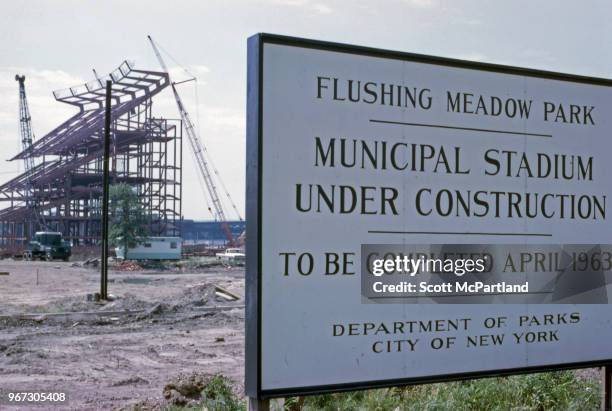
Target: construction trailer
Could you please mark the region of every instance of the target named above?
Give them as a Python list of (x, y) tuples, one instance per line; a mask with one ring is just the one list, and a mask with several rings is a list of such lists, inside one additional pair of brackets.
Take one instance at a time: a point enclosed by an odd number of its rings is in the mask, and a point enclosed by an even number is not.
[(141, 242), (132, 247), (128, 247), (127, 258), (124, 246), (117, 246), (115, 249), (117, 259), (122, 260), (180, 260), (182, 255), (182, 239), (179, 237), (148, 237), (145, 239), (141, 239)]
[(168, 73), (135, 69), (132, 63), (125, 61), (114, 72), (79, 86), (53, 92), (56, 101), (77, 107), (79, 111), (43, 137), (32, 142), (10, 160), (24, 162), (31, 165), (25, 172), (0, 186), (0, 250), (21, 249), (36, 231), (58, 231), (74, 246), (99, 244), (101, 236), (102, 184), (105, 81), (112, 80), (112, 113), (110, 179), (111, 184), (124, 183), (132, 186), (140, 198), (147, 220), (149, 231), (152, 236), (180, 236), (182, 157), (182, 120), (154, 117), (153, 102), (155, 96), (170, 85)]

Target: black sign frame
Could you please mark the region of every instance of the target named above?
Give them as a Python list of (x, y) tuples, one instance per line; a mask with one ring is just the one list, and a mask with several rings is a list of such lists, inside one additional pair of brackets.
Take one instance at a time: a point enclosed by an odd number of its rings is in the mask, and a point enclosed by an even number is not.
[(314, 40), (264, 33), (259, 33), (249, 38), (247, 45), (247, 137), (246, 160), (246, 271), (245, 388), (247, 396), (258, 399), (319, 394), (427, 383), (439, 382), (580, 368), (597, 367), (612, 364), (612, 359), (554, 364), (539, 366), (447, 374), (423, 377), (379, 380), (368, 380), (337, 384), (297, 387), (269, 390), (263, 390), (261, 384), (262, 367), (261, 354), (261, 331), (262, 315), (261, 311), (262, 233), (262, 219), (261, 209), (262, 199), (263, 109), (263, 78), (264, 44), (273, 44), (376, 57), (482, 71), (524, 76), (603, 86), (612, 87), (612, 79), (576, 75), (556, 72), (447, 58)]

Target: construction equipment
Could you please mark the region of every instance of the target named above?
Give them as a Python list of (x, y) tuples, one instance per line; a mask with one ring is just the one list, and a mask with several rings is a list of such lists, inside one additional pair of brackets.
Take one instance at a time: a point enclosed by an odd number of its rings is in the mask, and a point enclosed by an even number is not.
[(38, 259), (50, 261), (56, 259), (61, 259), (65, 261), (69, 260), (71, 253), (71, 247), (69, 242), (64, 240), (60, 232), (36, 232), (32, 240), (28, 244), (28, 246), (23, 255), (24, 260), (31, 260)]
[[(89, 82), (53, 92), (55, 100), (74, 109), (70, 117), (61, 119), (51, 131), (41, 137), (37, 137), (30, 146), (11, 158), (11, 161), (28, 162), (34, 167), (7, 181), (0, 183), (0, 249), (5, 253), (21, 255), (28, 241), (36, 231), (58, 231), (74, 246), (92, 246), (100, 244), (101, 224), (105, 111), (105, 81), (112, 80), (112, 110), (110, 177), (111, 184), (127, 184), (137, 192), (144, 212), (146, 226), (151, 236), (179, 236), (181, 223), (182, 171), (182, 124), (180, 120), (163, 118), (153, 110), (155, 98), (169, 85), (168, 73), (137, 68), (130, 61), (124, 61), (113, 71)], [(44, 226), (36, 223), (36, 217), (30, 204), (35, 204), (38, 215), (44, 219)], [(26, 111), (20, 118), (30, 118)], [(28, 145), (30, 139), (25, 136), (24, 140)], [(31, 193), (24, 193), (29, 186)]]
[[(30, 150), (34, 139), (31, 124), (31, 117), (27, 100), (25, 88), (25, 75), (16, 75), (15, 79), (19, 84), (19, 125), (22, 144), (22, 150)], [(24, 159), (25, 171), (28, 171), (34, 168), (34, 158), (29, 157)]]
[[(228, 245), (231, 247), (236, 243), (227, 222), (227, 219), (223, 204), (219, 197), (215, 180), (211, 171), (212, 169), (218, 181), (223, 185), (218, 172), (207, 158), (207, 151), (196, 131), (193, 123), (187, 111), (177, 90), (176, 85), (180, 84), (171, 80), (171, 87), (182, 120), (200, 173), (199, 175), (205, 186), (205, 195), (208, 194), (213, 209), (209, 208), (215, 219), (220, 222), (227, 238)], [(167, 67), (156, 44), (150, 36), (147, 37), (162, 68), (166, 73), (170, 73)], [(236, 212), (240, 220), (242, 219), (228, 191), (225, 189), (225, 194)]]
[[(19, 84), (19, 126), (23, 152), (31, 151), (34, 139), (31, 122), (31, 117), (27, 100), (25, 88), (25, 75), (16, 75), (15, 79)], [(23, 158), (26, 178), (24, 194), (26, 207), (30, 208), (34, 217), (34, 223), (39, 227), (45, 228), (44, 221), (37, 208), (37, 204), (34, 195), (34, 189), (30, 177), (30, 171), (35, 168), (34, 158), (30, 156)], [(35, 228), (31, 224), (29, 233), (23, 233), (30, 237)]]

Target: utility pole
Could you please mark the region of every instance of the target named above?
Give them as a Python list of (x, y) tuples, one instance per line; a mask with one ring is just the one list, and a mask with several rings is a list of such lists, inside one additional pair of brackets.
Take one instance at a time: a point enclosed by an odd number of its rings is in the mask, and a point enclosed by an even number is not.
[(103, 175), (103, 189), (102, 212), (102, 246), (101, 269), (101, 280), (100, 297), (103, 301), (108, 299), (108, 292), (107, 288), (108, 282), (108, 224), (109, 202), (109, 168), (110, 146), (111, 110), (111, 101), (112, 81), (107, 79), (106, 84), (105, 119), (104, 140)]

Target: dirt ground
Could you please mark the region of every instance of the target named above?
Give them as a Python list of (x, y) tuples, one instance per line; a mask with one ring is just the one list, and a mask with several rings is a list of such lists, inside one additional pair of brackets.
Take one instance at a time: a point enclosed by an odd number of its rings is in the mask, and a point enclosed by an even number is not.
[[(113, 301), (102, 304), (87, 300), (87, 295), (99, 291), (99, 269), (86, 267), (70, 262), (28, 262), (0, 260), (0, 272), (10, 272), (8, 276), (0, 276), (0, 391), (68, 392), (68, 404), (11, 407), (0, 403), (0, 409), (71, 410), (161, 410), (174, 401), (186, 399), (167, 387), (183, 386), (188, 391), (213, 375), (221, 374), (230, 378), (237, 393), (243, 393), (244, 359), (244, 299), (230, 301), (217, 295), (214, 287), (219, 286), (239, 296), (244, 297), (244, 272), (242, 268), (226, 268), (166, 270), (109, 271), (109, 292), (116, 297)], [(599, 369), (575, 370), (581, 378), (599, 380)], [(81, 314), (91, 312), (112, 312), (108, 315)], [(220, 311), (213, 307), (237, 307)]]
[[(99, 291), (99, 269), (84, 267), (71, 262), (28, 262), (0, 260), (0, 272), (9, 271), (9, 276), (0, 276), (0, 390), (53, 392), (66, 391), (70, 397), (68, 403), (61, 406), (37, 406), (36, 409), (72, 409), (76, 410), (131, 409), (138, 404), (154, 409), (164, 406), (163, 390), (168, 382), (186, 375), (208, 376), (220, 373), (232, 379), (238, 392), (242, 392), (244, 347), (244, 299), (229, 301), (215, 293), (215, 285), (244, 297), (244, 272), (242, 268), (217, 268), (180, 271), (141, 270), (127, 272), (110, 270), (109, 275), (109, 293), (117, 298), (105, 304), (88, 301), (87, 295)], [(78, 314), (92, 311), (113, 311), (111, 315)], [(210, 309), (219, 306), (237, 306), (233, 309), (219, 311)], [(23, 318), (22, 313), (37, 314)], [(72, 315), (52, 315), (68, 312)]]

